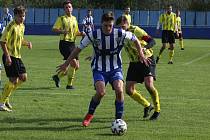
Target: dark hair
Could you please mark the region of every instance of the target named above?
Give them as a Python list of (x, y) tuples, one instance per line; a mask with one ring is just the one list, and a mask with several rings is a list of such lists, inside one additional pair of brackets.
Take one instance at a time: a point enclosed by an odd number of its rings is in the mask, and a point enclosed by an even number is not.
[(67, 0), (63, 2), (63, 8), (66, 4), (70, 4), (68, 3), (72, 4), (71, 0)]
[(120, 25), (122, 21), (124, 22), (129, 20), (125, 17), (127, 16), (121, 16), (118, 18), (117, 19), (115, 24), (118, 26)]
[(108, 12), (102, 15), (102, 17), (101, 22), (114, 21), (114, 16), (112, 12), (110, 12), (112, 11)]
[(26, 12), (26, 9), (21, 5), (16, 7), (15, 6), (13, 13), (14, 11), (14, 15), (19, 15), (20, 13), (20, 15)]

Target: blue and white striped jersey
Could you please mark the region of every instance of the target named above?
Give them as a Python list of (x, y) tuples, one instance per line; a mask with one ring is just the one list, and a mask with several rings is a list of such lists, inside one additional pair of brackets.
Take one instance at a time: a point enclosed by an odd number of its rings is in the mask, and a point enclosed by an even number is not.
[(6, 27), (12, 20), (13, 19), (11, 14), (7, 13), (9, 14), (4, 15), (3, 18), (3, 26)]
[(92, 31), (93, 25), (93, 17), (91, 16), (85, 16), (85, 18), (83, 20), (82, 24), (87, 26), (85, 27), (84, 25), (83, 27), (83, 31), (87, 33), (91, 31)]
[(93, 57), (91, 65), (92, 69), (95, 70), (99, 71), (108, 72), (122, 67), (121, 51), (124, 44), (124, 40), (127, 39), (133, 41), (137, 40), (136, 36), (130, 32), (125, 31), (125, 30), (114, 28), (113, 27), (112, 33), (108, 35), (105, 35), (102, 31), (102, 29), (98, 29), (93, 31), (89, 33), (81, 40), (79, 48), (82, 49), (83, 49), (88, 46), (88, 44), (92, 43), (94, 51)]

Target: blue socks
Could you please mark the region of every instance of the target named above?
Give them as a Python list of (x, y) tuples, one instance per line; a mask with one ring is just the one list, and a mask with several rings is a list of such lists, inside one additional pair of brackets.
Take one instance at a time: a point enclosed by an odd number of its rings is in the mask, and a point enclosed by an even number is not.
[(124, 107), (124, 100), (123, 102), (117, 101), (115, 101), (115, 105), (116, 111), (115, 118), (117, 119), (121, 119), (123, 115)]

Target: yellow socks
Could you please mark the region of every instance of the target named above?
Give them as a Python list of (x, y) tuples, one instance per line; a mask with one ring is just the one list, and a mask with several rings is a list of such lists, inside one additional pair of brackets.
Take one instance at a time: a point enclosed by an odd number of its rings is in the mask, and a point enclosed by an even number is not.
[(149, 90), (151, 97), (152, 95), (152, 98), (154, 106), (156, 112), (160, 112), (160, 102), (158, 92), (156, 88), (152, 89), (150, 92)]
[(2, 94), (0, 99), (0, 103), (5, 104), (5, 103), (8, 99), (11, 94), (12, 91), (14, 90), (15, 86), (14, 84), (9, 81), (9, 82), (5, 84)]
[(67, 84), (68, 86), (72, 86), (75, 75), (75, 73), (76, 69), (72, 67), (69, 67), (68, 71), (67, 72), (68, 83)]
[(57, 74), (57, 75), (59, 79), (65, 76), (65, 73), (62, 71)]
[(183, 49), (184, 49), (183, 39), (181, 39), (180, 41), (179, 39), (180, 48)]
[(151, 106), (150, 105), (150, 103), (137, 91), (135, 89), (132, 95), (130, 95), (131, 98), (141, 104), (145, 107)]
[(169, 61), (173, 61), (174, 51), (175, 50), (169, 50)]

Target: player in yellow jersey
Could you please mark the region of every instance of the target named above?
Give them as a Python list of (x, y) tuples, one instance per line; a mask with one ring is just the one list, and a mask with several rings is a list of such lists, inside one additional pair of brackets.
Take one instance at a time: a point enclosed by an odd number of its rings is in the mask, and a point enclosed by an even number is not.
[(117, 20), (116, 24), (121, 26), (124, 30), (132, 32), (139, 40), (141, 42), (141, 46), (144, 48), (145, 56), (151, 60), (151, 63), (148, 68), (145, 64), (144, 64), (139, 61), (138, 52), (134, 45), (131, 41), (126, 40), (124, 44), (124, 47), (129, 57), (130, 61), (126, 79), (126, 92), (131, 98), (144, 106), (144, 114), (143, 118), (144, 118), (148, 117), (150, 112), (153, 108), (153, 106), (141, 95), (139, 91), (137, 91), (135, 85), (138, 83), (145, 83), (145, 86), (152, 98), (155, 110), (153, 114), (150, 118), (150, 120), (157, 120), (160, 115), (160, 104), (158, 92), (156, 88), (154, 86), (153, 82), (156, 76), (155, 71), (156, 66), (152, 48), (155, 44), (155, 40), (151, 37), (142, 29), (137, 26), (129, 25), (129, 23), (126, 17), (122, 16)]
[[(64, 15), (58, 17), (53, 27), (52, 31), (57, 33), (60, 34), (60, 38), (59, 47), (60, 52), (63, 56), (65, 61), (75, 47), (75, 44), (76, 36), (80, 35), (84, 35), (79, 31), (77, 19), (72, 14), (73, 9), (71, 1), (68, 0), (63, 3), (63, 5), (65, 13)], [(71, 61), (70, 66), (67, 72), (67, 73), (60, 72), (55, 75), (52, 77), (55, 83), (56, 87), (60, 87), (60, 79), (66, 75), (67, 75), (68, 82), (67, 83), (66, 89), (74, 89), (73, 85), (73, 81), (75, 76), (75, 72), (79, 67), (79, 61), (77, 56), (76, 58)]]
[(157, 55), (156, 63), (158, 63), (161, 56), (166, 47), (167, 43), (169, 43), (169, 60), (168, 64), (173, 64), (174, 48), (175, 39), (174, 32), (177, 32), (176, 14), (172, 12), (172, 6), (170, 5), (168, 5), (165, 13), (164, 13), (160, 15), (159, 20), (157, 26), (157, 33), (159, 33), (159, 28), (161, 23), (162, 25), (162, 46), (160, 50), (158, 57)]
[(9, 102), (9, 97), (11, 94), (21, 83), (26, 81), (27, 77), (26, 69), (21, 59), (21, 55), (20, 53), (21, 45), (26, 46), (30, 49), (32, 49), (32, 43), (28, 41), (24, 40), (24, 32), (25, 28), (24, 24), (25, 16), (26, 9), (22, 6), (17, 6), (14, 10), (14, 20), (12, 21), (8, 24), (3, 32), (0, 42), (3, 52), (3, 57), (2, 55), (3, 62), (7, 77), (9, 78), (9, 80), (5, 85), (2, 94), (0, 98), (0, 111), (11, 111), (12, 107)]
[(182, 32), (181, 23), (180, 11), (178, 10), (176, 10), (176, 15), (177, 19), (176, 17), (177, 24), (178, 34), (176, 34), (176, 36), (179, 40), (179, 43), (181, 50), (184, 50), (183, 36)]
[(125, 6), (124, 13), (121, 15), (124, 16), (127, 18), (129, 25), (130, 25), (132, 21), (131, 21), (130, 8), (128, 5), (126, 8)]

